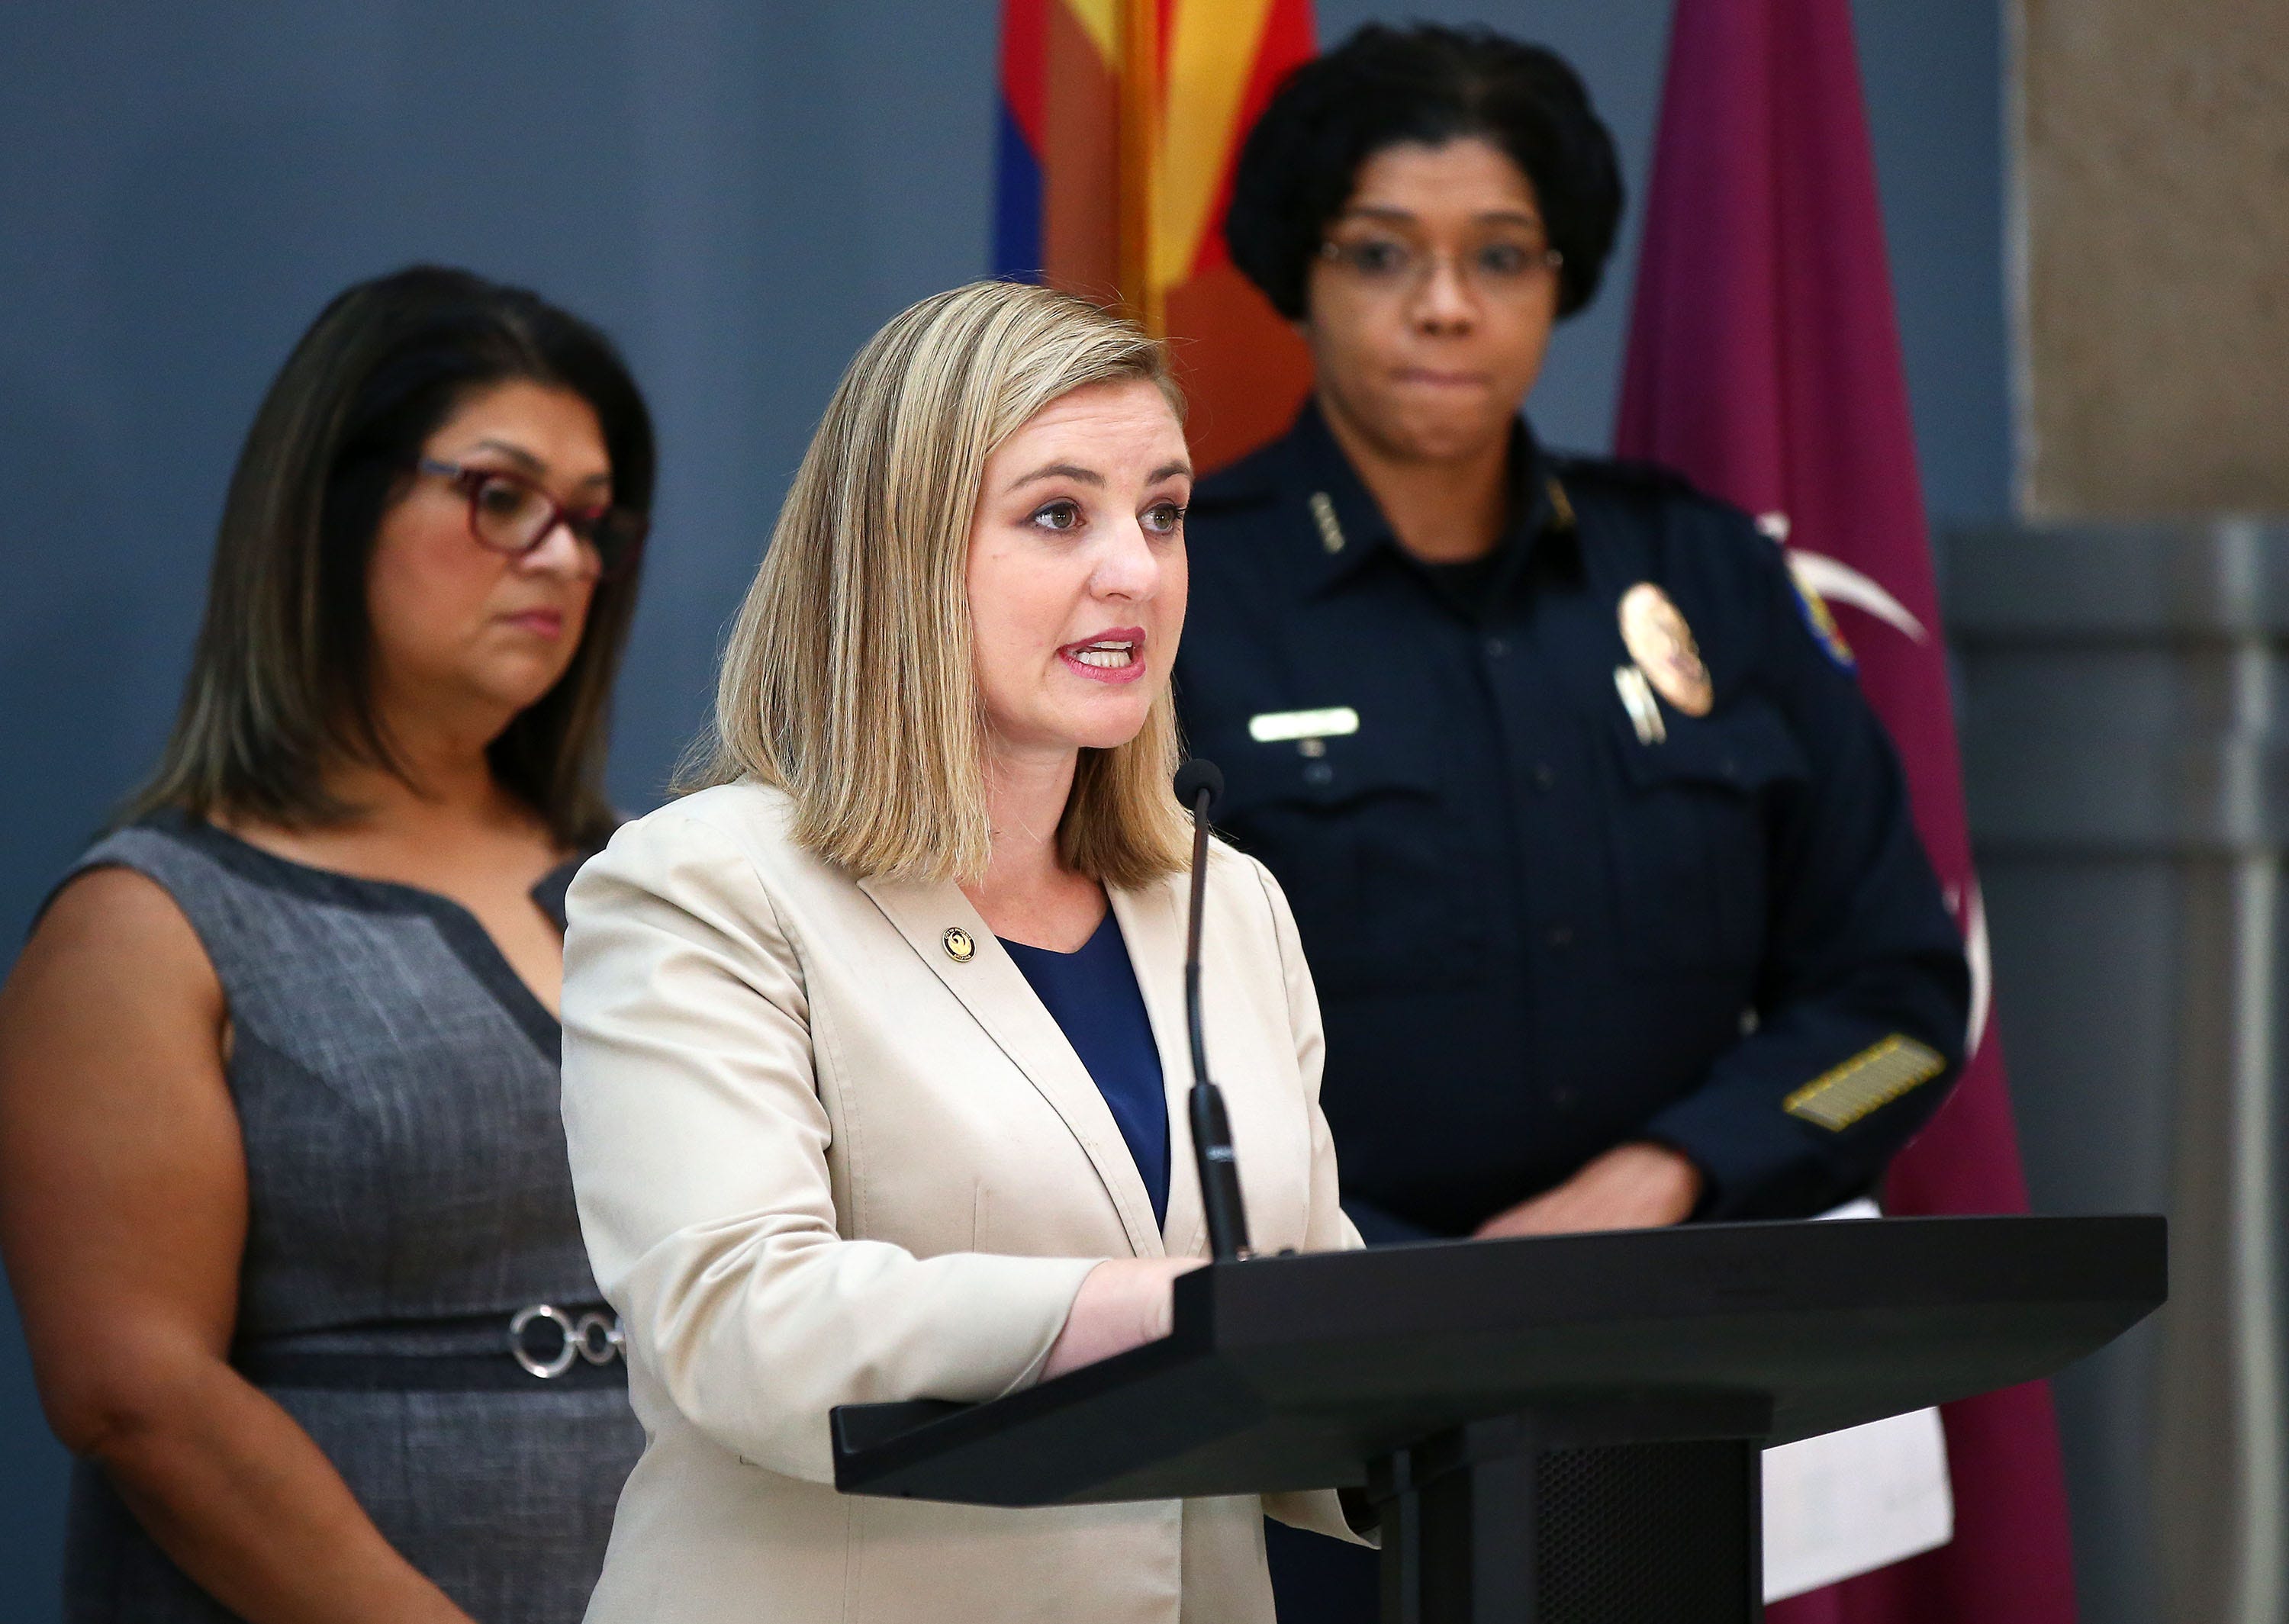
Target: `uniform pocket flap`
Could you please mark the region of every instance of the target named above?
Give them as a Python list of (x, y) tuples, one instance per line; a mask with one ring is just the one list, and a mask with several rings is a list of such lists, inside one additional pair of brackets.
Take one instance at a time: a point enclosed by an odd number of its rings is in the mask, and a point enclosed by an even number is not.
[(1806, 780), (1811, 776), (1810, 762), (1777, 712), (1762, 699), (1743, 697), (1708, 717), (1695, 718), (1664, 706), (1665, 739), (1642, 744), (1624, 717), (1615, 722), (1625, 772), (1634, 786), (1649, 789), (1679, 783), (1703, 784), (1752, 793), (1777, 783)]
[(1373, 718), (1363, 718), (1357, 731), (1345, 735), (1312, 738), (1259, 740), (1241, 723), (1197, 741), (1200, 752), (1216, 763), (1225, 777), (1228, 807), (1236, 811), (1250, 807), (1282, 803), (1328, 807), (1384, 792), (1435, 796), (1440, 782), (1424, 741), (1388, 724), (1378, 729)]

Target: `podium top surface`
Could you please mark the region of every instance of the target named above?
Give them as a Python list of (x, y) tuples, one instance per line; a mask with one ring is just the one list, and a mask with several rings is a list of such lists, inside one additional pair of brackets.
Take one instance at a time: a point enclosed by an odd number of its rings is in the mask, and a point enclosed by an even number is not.
[(1548, 1417), (1553, 1439), (1586, 1444), (1725, 1435), (1783, 1442), (2049, 1375), (2110, 1341), (2165, 1300), (2166, 1225), (2159, 1216), (1942, 1218), (1731, 1224), (1484, 1242), (1448, 1242), (1214, 1264), (1179, 1278), (1169, 1337), (988, 1405), (908, 1403), (842, 1406), (833, 1414), (837, 1486), (849, 1493), (1019, 1506), (1264, 1492), (1362, 1483), (1368, 1461), (1466, 1421), (1525, 1412)]

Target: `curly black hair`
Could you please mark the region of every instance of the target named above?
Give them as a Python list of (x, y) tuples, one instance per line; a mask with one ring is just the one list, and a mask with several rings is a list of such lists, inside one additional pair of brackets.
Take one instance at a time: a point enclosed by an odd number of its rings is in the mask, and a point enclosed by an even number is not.
[(1348, 203), (1365, 160), (1392, 146), (1484, 137), (1511, 157), (1532, 183), (1553, 246), (1562, 254), (1558, 314), (1569, 315), (1593, 298), (1617, 229), (1624, 193), (1614, 146), (1577, 74), (1554, 52), (1486, 29), (1422, 24), (1402, 28), (1368, 23), (1327, 53), (1297, 67), (1280, 85), (1241, 147), (1224, 229), (1233, 262), (1285, 316), (1299, 320), (1305, 313), (1308, 273), (1328, 226)]

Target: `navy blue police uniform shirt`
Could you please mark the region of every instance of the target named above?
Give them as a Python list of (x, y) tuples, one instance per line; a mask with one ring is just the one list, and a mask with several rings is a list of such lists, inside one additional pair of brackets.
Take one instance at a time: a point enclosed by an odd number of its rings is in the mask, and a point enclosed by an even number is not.
[[(1543, 454), (1522, 422), (1511, 445), (1511, 520), (1491, 556), (1463, 566), (1430, 567), (1406, 553), (1312, 406), (1285, 437), (1199, 485), (1187, 514), (1191, 603), (1175, 674), (1187, 744), (1224, 772), (1218, 828), (1273, 870), (1294, 907), (1328, 1031), (1323, 1095), (1349, 1206), (1370, 1239), (1465, 1233), (1624, 1141), (1652, 1140), (1689, 1157), (1706, 1182), (1697, 1218), (1809, 1215), (1864, 1191), (1940, 1102), (1959, 1068), (1970, 988), (1959, 939), (1911, 824), (1902, 768), (1834, 637), (1792, 584), (1782, 551), (1743, 514), (1648, 466)], [(1653, 583), (1684, 617), (1708, 673), (1707, 713), (1689, 714), (1633, 678), (1618, 606), (1638, 583)]]

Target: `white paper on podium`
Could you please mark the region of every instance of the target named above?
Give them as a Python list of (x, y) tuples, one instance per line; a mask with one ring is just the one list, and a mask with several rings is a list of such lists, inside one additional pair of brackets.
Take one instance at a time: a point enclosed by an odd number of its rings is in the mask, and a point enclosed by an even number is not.
[[(1939, 1412), (1926, 1409), (1768, 1449), (1762, 1457), (1765, 1600), (1774, 1602), (1878, 1568), (1949, 1542), (1953, 1532), (1952, 1497)], [(1830, 1220), (1880, 1218), (1873, 1201), (1861, 1200), (1821, 1215)]]

